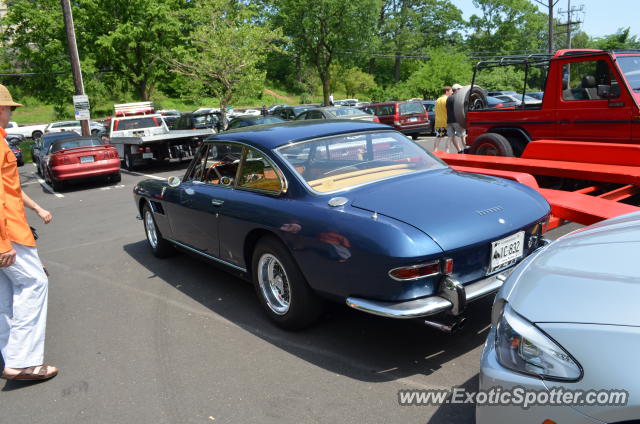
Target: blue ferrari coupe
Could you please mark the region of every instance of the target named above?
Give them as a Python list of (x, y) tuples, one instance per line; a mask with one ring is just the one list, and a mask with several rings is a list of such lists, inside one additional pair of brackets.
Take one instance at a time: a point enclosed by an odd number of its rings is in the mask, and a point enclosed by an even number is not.
[(267, 315), (281, 327), (298, 330), (319, 318), (324, 300), (338, 301), (361, 311), (386, 317), (408, 319), (430, 317), (427, 323), (449, 331), (461, 322), (467, 303), (498, 290), (515, 265), (545, 243), (541, 233), (551, 207), (535, 190), (512, 181), (481, 175), (457, 172), (400, 133), (385, 125), (360, 121), (302, 121), (255, 126), (218, 134), (205, 140), (183, 177), (141, 181), (134, 189), (135, 204), (142, 219), (149, 246), (156, 257), (164, 257), (180, 249), (191, 251), (242, 275), (252, 282)]

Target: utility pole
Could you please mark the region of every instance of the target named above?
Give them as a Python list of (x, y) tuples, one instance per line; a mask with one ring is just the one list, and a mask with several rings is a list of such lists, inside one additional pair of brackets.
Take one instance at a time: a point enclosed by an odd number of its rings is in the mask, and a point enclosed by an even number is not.
[[(84, 89), (80, 63), (79, 58), (76, 41), (73, 19), (70, 0), (61, 0), (69, 52), (76, 95), (84, 95)], [(90, 135), (89, 122), (88, 120), (81, 120), (82, 134), (84, 136)]]
[(581, 24), (583, 21), (576, 19), (574, 22), (573, 17), (574, 14), (582, 13), (584, 10), (584, 5), (576, 6), (571, 7), (571, 0), (567, 0), (568, 2), (567, 10), (565, 11), (559, 10), (559, 14), (567, 14), (567, 20), (564, 24), (559, 24), (559, 26), (566, 26), (567, 36), (567, 48), (570, 49), (571, 47), (571, 33), (574, 25)]
[(554, 52), (554, 24), (555, 26), (553, 9), (560, 0), (548, 0), (548, 5), (541, 0), (534, 0), (543, 6), (548, 7), (548, 54), (553, 56)]

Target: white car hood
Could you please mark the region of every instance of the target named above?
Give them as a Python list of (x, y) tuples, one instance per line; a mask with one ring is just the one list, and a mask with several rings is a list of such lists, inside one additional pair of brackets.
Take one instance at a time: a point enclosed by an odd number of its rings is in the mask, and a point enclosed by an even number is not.
[(524, 263), (505, 284), (501, 293), (517, 312), (533, 322), (561, 322), (640, 326), (640, 213), (633, 213), (599, 223), (577, 231), (559, 239), (545, 248), (537, 255)]

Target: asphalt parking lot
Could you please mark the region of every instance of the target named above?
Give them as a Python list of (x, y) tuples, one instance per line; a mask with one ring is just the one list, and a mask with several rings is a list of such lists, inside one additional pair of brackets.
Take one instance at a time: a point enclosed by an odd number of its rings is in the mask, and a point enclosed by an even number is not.
[[(186, 163), (126, 173), (119, 184), (94, 182), (71, 186), (59, 193), (52, 193), (35, 174), (35, 167), (29, 163), (20, 169), (24, 190), (54, 216), (53, 222), (45, 227), (30, 210), (27, 217), (40, 233), (39, 254), (50, 274), (50, 290), (46, 361), (61, 368), (60, 375), (47, 383), (29, 384), (3, 381), (0, 385), (0, 423), (256, 423), (473, 423), (474, 405), (398, 406), (398, 390), (463, 387), (472, 390), (476, 388), (480, 354), (489, 327), (491, 298), (470, 305), (467, 326), (458, 334), (446, 335), (416, 322), (394, 321), (364, 314), (333, 304), (319, 324), (302, 332), (285, 332), (272, 325), (262, 313), (252, 286), (201, 260), (184, 253), (161, 261), (150, 254), (132, 199), (132, 187), (147, 174), (157, 179), (184, 173)], [(419, 142), (432, 149), (433, 138), (422, 138)], [(552, 237), (576, 227), (569, 226), (555, 231)]]

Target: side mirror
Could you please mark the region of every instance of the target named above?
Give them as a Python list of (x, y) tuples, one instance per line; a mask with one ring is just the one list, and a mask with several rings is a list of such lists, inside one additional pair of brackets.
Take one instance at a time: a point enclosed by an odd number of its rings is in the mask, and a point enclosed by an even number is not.
[(606, 99), (610, 98), (611, 90), (611, 86), (609, 85), (598, 85), (597, 88), (597, 93), (598, 97), (602, 99)]
[(176, 176), (172, 176), (168, 178), (168, 185), (171, 187), (178, 187), (181, 183), (181, 178)]

